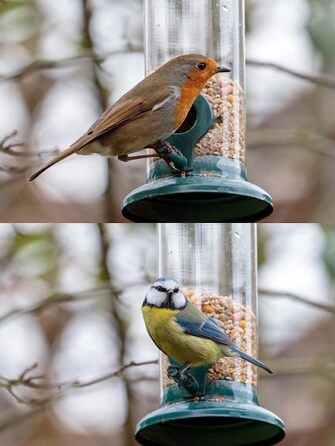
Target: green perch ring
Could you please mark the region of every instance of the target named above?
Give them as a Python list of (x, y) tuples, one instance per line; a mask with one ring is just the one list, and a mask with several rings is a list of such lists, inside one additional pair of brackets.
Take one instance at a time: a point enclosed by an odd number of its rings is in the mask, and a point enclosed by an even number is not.
[(169, 143), (179, 151), (169, 153), (168, 157), (182, 174), (172, 172), (163, 159), (152, 163), (146, 184), (129, 193), (123, 201), (122, 212), (125, 217), (135, 222), (254, 222), (269, 216), (273, 210), (272, 198), (263, 190), (257, 186), (247, 181), (247, 174), (244, 164), (236, 159), (218, 157), (214, 155), (194, 156), (195, 146), (201, 137), (205, 135), (213, 124), (213, 115), (210, 106), (205, 98), (200, 94), (193, 105), (186, 120), (179, 130), (168, 138)]
[[(281, 419), (271, 412), (259, 406), (258, 396), (254, 387), (250, 384), (226, 381), (206, 381), (208, 367), (197, 367), (191, 368), (187, 376), (181, 376), (175, 362), (170, 359), (169, 376), (177, 382), (166, 389), (163, 396), (162, 407), (143, 418), (137, 426), (135, 435), (138, 442), (145, 446), (202, 446), (206, 444), (213, 446), (245, 446), (249, 445), (260, 446), (272, 445), (282, 440), (285, 435), (285, 426)], [(200, 396), (190, 396), (191, 394)]]

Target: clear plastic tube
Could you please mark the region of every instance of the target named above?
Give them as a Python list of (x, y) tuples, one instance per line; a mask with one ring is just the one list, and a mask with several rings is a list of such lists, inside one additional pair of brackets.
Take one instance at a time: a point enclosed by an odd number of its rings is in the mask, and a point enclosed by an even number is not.
[[(176, 279), (185, 295), (204, 312), (218, 321), (222, 328), (236, 344), (240, 348), (250, 355), (257, 357), (257, 325), (256, 262), (256, 225), (245, 223), (221, 224), (159, 224), (159, 275)], [(236, 382), (257, 387), (257, 371), (255, 366), (240, 358), (222, 358), (208, 371), (207, 381), (218, 381), (222, 380)], [(165, 389), (175, 383), (167, 377), (168, 358), (162, 355), (161, 360), (161, 389), (163, 394)]]
[(210, 79), (203, 90), (203, 94), (208, 101), (212, 109), (214, 117), (213, 125), (202, 139), (198, 143), (195, 150), (195, 156), (215, 155), (219, 157), (230, 158), (245, 163), (245, 95), (244, 72), (244, 0), (145, 0), (145, 17), (146, 69), (147, 75), (167, 61), (181, 54), (198, 53), (214, 58), (223, 66), (231, 68), (231, 72), (227, 74), (217, 74)]

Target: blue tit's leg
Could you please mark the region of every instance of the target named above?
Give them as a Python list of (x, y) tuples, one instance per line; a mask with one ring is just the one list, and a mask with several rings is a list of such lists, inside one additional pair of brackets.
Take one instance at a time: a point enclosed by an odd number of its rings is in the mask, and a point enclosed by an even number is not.
[(167, 376), (172, 379), (180, 386), (181, 386), (182, 380), (182, 376), (181, 374), (184, 369), (188, 366), (188, 362), (183, 363), (178, 365), (169, 365), (169, 367), (167, 369)]
[(195, 378), (191, 374), (189, 370), (190, 370), (190, 366), (186, 366), (185, 368), (181, 370), (181, 376), (183, 381), (183, 385), (189, 390), (191, 394), (197, 394), (199, 390), (199, 385)]
[(179, 387), (184, 389), (193, 397), (203, 395), (203, 391), (200, 391), (200, 386), (197, 380), (193, 377), (189, 371), (190, 370), (190, 366), (188, 362), (177, 365), (169, 365), (167, 372), (168, 377), (172, 379), (177, 383)]

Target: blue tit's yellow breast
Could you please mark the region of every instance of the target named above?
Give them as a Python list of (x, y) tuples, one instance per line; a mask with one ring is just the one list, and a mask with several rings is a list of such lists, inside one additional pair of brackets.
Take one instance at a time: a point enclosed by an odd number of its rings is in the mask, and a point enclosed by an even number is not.
[(178, 323), (176, 322), (175, 317), (180, 311), (146, 306), (141, 308), (147, 330), (150, 336), (159, 349), (172, 358), (181, 363), (188, 362), (193, 365), (209, 364), (217, 361), (221, 355), (218, 346), (214, 341), (186, 334)]

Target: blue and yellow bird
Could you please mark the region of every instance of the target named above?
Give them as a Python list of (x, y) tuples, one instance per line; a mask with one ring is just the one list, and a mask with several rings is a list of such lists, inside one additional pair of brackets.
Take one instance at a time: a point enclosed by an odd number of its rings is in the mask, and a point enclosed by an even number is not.
[(147, 330), (152, 340), (161, 351), (177, 362), (183, 373), (187, 373), (189, 368), (204, 365), (210, 365), (215, 363), (222, 357), (240, 357), (272, 374), (274, 372), (262, 362), (250, 356), (238, 348), (229, 337), (214, 320), (203, 313), (191, 302), (184, 296), (175, 280), (168, 278), (159, 278), (151, 287), (146, 295), (142, 307), (142, 312)]

